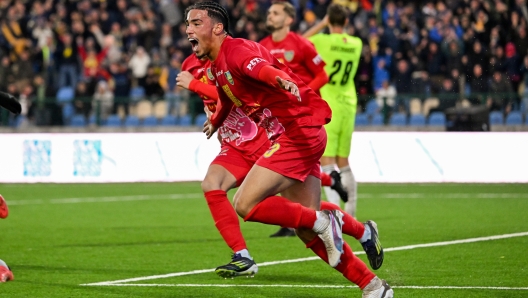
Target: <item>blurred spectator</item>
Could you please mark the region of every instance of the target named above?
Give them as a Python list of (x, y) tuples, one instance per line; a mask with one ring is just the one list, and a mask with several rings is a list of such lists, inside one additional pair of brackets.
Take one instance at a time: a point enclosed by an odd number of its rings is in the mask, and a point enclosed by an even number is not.
[(58, 70), (58, 84), (57, 88), (69, 86), (73, 88), (75, 87), (79, 78), (78, 71), (78, 63), (79, 61), (77, 47), (73, 45), (72, 36), (69, 34), (63, 34), (59, 39), (60, 43), (57, 47), (55, 54), (55, 58), (56, 66)]
[(505, 73), (509, 79), (510, 83), (514, 90), (518, 90), (518, 87), (522, 78), (521, 79), (520, 73), (520, 69), (519, 65), (521, 64), (519, 57), (516, 52), (516, 48), (512, 42), (508, 42), (505, 47), (505, 56), (506, 58), (504, 63), (505, 69)]
[(131, 87), (131, 77), (128, 72), (127, 64), (117, 63), (112, 63), (110, 66), (110, 74), (111, 78), (110, 80), (113, 91), (114, 97), (115, 98), (113, 107), (112, 114), (117, 114), (118, 109), (121, 105), (124, 109), (125, 115), (129, 115), (129, 104), (130, 100), (129, 96)]
[(524, 106), (524, 108), (522, 112), (528, 112), (528, 53), (525, 57), (524, 55), (523, 63), (521, 67), (521, 74), (523, 77), (523, 83), (521, 86), (522, 102)]
[(90, 88), (85, 81), (79, 81), (75, 89), (75, 97), (74, 104), (75, 114), (80, 114), (84, 115), (87, 120), (92, 110), (92, 104), (91, 99), (93, 92), (94, 88)]
[(101, 119), (105, 119), (112, 113), (114, 102), (114, 95), (110, 89), (107, 82), (102, 80), (97, 83), (95, 92), (93, 95), (93, 99), (95, 103), (100, 109)]
[(77, 41), (77, 48), (80, 56), (82, 60), (83, 68), (83, 75), (85, 80), (94, 81), (98, 80), (100, 78), (108, 79), (109, 75), (107, 71), (103, 68), (102, 64), (107, 54), (109, 47), (104, 47), (98, 54), (96, 51), (95, 45), (93, 44), (93, 40), (89, 39), (87, 42), (86, 47), (82, 38), (78, 36)]
[(412, 90), (412, 70), (409, 64), (406, 60), (403, 59), (397, 62), (396, 71), (394, 75), (394, 81), (395, 88), (398, 94), (396, 105), (396, 109), (400, 112), (409, 113), (409, 100), (411, 96)]
[(165, 98), (168, 102), (168, 113), (176, 112), (180, 110), (179, 109), (181, 98), (180, 90), (178, 88), (176, 84), (176, 79), (177, 75), (181, 72), (181, 64), (183, 59), (183, 55), (180, 51), (180, 53), (173, 55), (168, 66), (164, 67), (160, 76), (160, 85), (163, 89), (165, 94)]
[(456, 103), (459, 95), (458, 90), (455, 89), (455, 85), (452, 79), (448, 77), (449, 78), (444, 78), (442, 82), (442, 86), (438, 94), (438, 99), (439, 97), (440, 102), (439, 106), (430, 110), (430, 113), (435, 112), (445, 112), (446, 109), (456, 106)]
[(396, 88), (394, 86), (390, 85), (388, 80), (383, 80), (381, 88), (376, 91), (376, 102), (379, 108), (380, 107), (384, 107), (385, 105), (386, 104), (390, 111), (394, 110), (395, 106), (395, 99), (397, 92)]
[(157, 74), (154, 67), (150, 66), (147, 71), (146, 81), (145, 86), (145, 93), (148, 99), (152, 101), (157, 101), (155, 100), (163, 99), (164, 94), (164, 90), (160, 84), (160, 78), (159, 74)]
[(480, 104), (484, 104), (487, 97), (487, 93), (489, 90), (488, 85), (488, 81), (487, 77), (483, 74), (483, 69), (480, 64), (476, 64), (473, 68), (473, 72), (471, 76), (470, 87), (470, 92), (471, 96), (469, 100), (473, 104), (479, 105)]
[(143, 47), (137, 47), (137, 48), (134, 54), (131, 58), (128, 64), (133, 76), (135, 85), (139, 85), (140, 86), (145, 87), (146, 83), (147, 70), (151, 60), (148, 54)]
[(512, 86), (510, 82), (505, 78), (501, 72), (497, 70), (493, 74), (489, 89), (490, 92), (486, 102), (486, 106), (488, 107), (490, 111), (501, 111), (507, 114), (512, 110), (512, 105), (514, 102), (514, 95)]

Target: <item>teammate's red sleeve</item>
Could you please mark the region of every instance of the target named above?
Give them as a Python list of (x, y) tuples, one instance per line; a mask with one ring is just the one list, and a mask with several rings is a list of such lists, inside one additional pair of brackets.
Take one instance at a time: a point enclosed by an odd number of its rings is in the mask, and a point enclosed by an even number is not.
[(215, 86), (208, 84), (202, 82), (196, 79), (194, 79), (190, 82), (189, 86), (189, 90), (194, 92), (201, 96), (201, 97), (205, 96), (210, 99), (217, 101), (218, 99), (218, 93)]
[(233, 104), (229, 99), (225, 100), (225, 97), (220, 96), (219, 94), (219, 99), (217, 100), (217, 104), (215, 114), (211, 115), (210, 122), (213, 126), (217, 128), (221, 126), (229, 114), (233, 106)]
[(259, 80), (269, 84), (270, 85), (277, 86), (278, 84), (276, 78), (277, 76), (283, 79), (291, 82), (295, 82), (290, 76), (281, 70), (274, 67), (270, 65), (264, 65), (259, 71), (258, 76)]
[(324, 86), (329, 80), (329, 78), (326, 72), (325, 71), (319, 72), (308, 85), (311, 89), (317, 92), (320, 88)]

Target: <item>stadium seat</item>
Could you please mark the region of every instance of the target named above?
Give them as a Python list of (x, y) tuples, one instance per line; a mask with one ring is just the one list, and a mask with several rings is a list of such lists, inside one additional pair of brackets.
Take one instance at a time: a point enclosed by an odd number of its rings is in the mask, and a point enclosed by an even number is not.
[(412, 114), (410, 117), (409, 121), (409, 125), (412, 126), (425, 126), (426, 121), (425, 116), (424, 116), (421, 114)]
[(405, 126), (407, 123), (407, 118), (405, 114), (401, 113), (395, 113), (397, 114), (393, 114), (389, 121), (389, 125), (396, 126)]
[(73, 88), (71, 87), (61, 87), (58, 91), (56, 97), (58, 103), (67, 103), (71, 102), (74, 98), (75, 92)]
[(106, 120), (104, 123), (105, 123), (105, 126), (114, 127), (120, 127), (121, 125), (121, 118), (117, 115), (110, 115)]
[(372, 99), (371, 100), (367, 102), (366, 107), (365, 113), (370, 116), (380, 113), (379, 112), (380, 107), (377, 105), (376, 100)]
[(167, 115), (161, 119), (161, 123), (159, 123), (163, 126), (173, 126), (177, 124), (177, 120), (176, 116), (172, 115)]
[(70, 126), (77, 127), (82, 127), (86, 126), (86, 120), (84, 116), (85, 115), (81, 115), (77, 114), (75, 115), (73, 115), (70, 122)]
[(432, 112), (428, 119), (428, 125), (431, 126), (445, 126), (446, 124), (446, 117), (444, 113), (440, 112)]
[(96, 116), (97, 115), (93, 114), (91, 115), (90, 115), (89, 119), (88, 124), (93, 125), (91, 124), (96, 124)]
[(149, 116), (152, 116), (153, 108), (153, 106), (151, 102), (147, 100), (141, 100), (137, 103), (136, 108), (136, 114), (138, 118), (143, 119)]
[(168, 113), (168, 110), (167, 101), (163, 100), (159, 100), (154, 103), (153, 109), (153, 113), (156, 118), (161, 118), (165, 117)]
[(424, 115), (428, 115), (430, 110), (439, 106), (440, 102), (441, 101), (437, 98), (426, 98), (424, 102), (422, 108), (422, 114)]
[(194, 121), (194, 125), (201, 127), (202, 127), (204, 123), (207, 119), (207, 115), (204, 113), (202, 113), (197, 115)]
[(143, 126), (148, 127), (157, 126), (158, 124), (158, 119), (154, 116), (149, 116), (145, 118), (142, 123)]
[(356, 114), (355, 122), (355, 126), (367, 126), (369, 124), (368, 121), (368, 115), (365, 113), (361, 113), (363, 114)]
[(507, 115), (505, 123), (507, 125), (522, 125), (523, 121), (522, 120), (522, 113), (519, 111), (512, 111)]
[(409, 102), (409, 110), (411, 115), (417, 114), (421, 114), (422, 112), (422, 103), (420, 99), (418, 98), (411, 98)]
[(145, 90), (142, 86), (138, 86), (133, 88), (130, 91), (130, 98), (132, 102), (137, 102), (145, 98)]
[(177, 124), (181, 126), (190, 126), (191, 124), (191, 120), (192, 120), (190, 115), (185, 115), (180, 117), (178, 122)]
[(377, 126), (384, 125), (383, 115), (379, 114), (374, 114), (371, 121), (371, 125), (373, 125)]
[(490, 125), (503, 125), (504, 123), (504, 118), (502, 112), (498, 111), (491, 111), (489, 115), (489, 119)]
[(124, 124), (125, 127), (135, 127), (139, 126), (139, 118), (136, 116), (132, 115), (128, 115), (125, 119)]

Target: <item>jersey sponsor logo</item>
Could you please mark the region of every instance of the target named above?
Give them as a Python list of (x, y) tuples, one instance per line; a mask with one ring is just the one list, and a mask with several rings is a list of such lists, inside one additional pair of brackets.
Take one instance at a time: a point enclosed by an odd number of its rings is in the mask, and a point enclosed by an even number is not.
[(287, 60), (285, 61), (291, 62), (293, 59), (295, 55), (295, 53), (292, 49), (291, 51), (285, 51), (284, 54), (284, 58)]
[(216, 77), (218, 77), (222, 75), (223, 74), (223, 70), (221, 70), (216, 73)]
[(225, 85), (223, 85), (222, 88), (224, 92), (231, 100), (234, 104), (238, 107), (242, 106), (242, 104), (240, 100), (236, 97), (234, 95), (227, 84)]
[(349, 48), (338, 46), (331, 46), (330, 50), (333, 51), (337, 51), (341, 52), (350, 53), (350, 54), (355, 53), (356, 49), (354, 48)]
[(274, 153), (280, 149), (280, 144), (278, 143), (274, 143), (263, 155), (264, 158), (268, 158), (271, 157)]
[(234, 81), (229, 71), (226, 71), (224, 74), (226, 78), (231, 85), (234, 85)]
[(260, 63), (266, 61), (262, 58), (260, 58), (256, 57), (258, 58), (253, 58), (248, 64), (246, 67), (248, 68), (248, 70), (252, 71), (255, 66)]
[(207, 68), (206, 74), (207, 72), (207, 76), (211, 81), (215, 80), (215, 79), (210, 68)]
[(312, 60), (312, 62), (316, 65), (318, 65), (323, 61), (321, 56), (319, 55), (315, 56)]
[(223, 140), (228, 142), (232, 141), (236, 139), (236, 145), (239, 146), (243, 142), (249, 141), (255, 138), (258, 132), (258, 126), (239, 108), (235, 108), (237, 109), (233, 109), (224, 122), (223, 127), (228, 129), (222, 129), (221, 134), (220, 134)]
[(266, 108), (262, 112), (257, 114), (258, 120), (259, 118), (258, 124), (265, 129), (267, 133), (268, 139), (273, 140), (280, 136), (285, 130), (285, 129), (275, 116), (274, 118), (270, 110)]

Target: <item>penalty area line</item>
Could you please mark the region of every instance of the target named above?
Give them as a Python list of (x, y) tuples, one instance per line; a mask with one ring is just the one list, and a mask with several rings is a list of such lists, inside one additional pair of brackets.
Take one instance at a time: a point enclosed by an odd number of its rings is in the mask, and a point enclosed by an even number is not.
[[(385, 252), (407, 250), (419, 248), (435, 247), (452, 245), (496, 240), (519, 237), (528, 236), (528, 232), (521, 232), (519, 233), (506, 234), (482, 237), (438, 242), (403, 246), (383, 249)], [(125, 279), (120, 280), (99, 282), (95, 283), (81, 284), (81, 286), (101, 286), (120, 285), (124, 283), (158, 279), (182, 276), (206, 273), (214, 272), (215, 269), (203, 269), (201, 270), (197, 270), (149, 276)], [(258, 266), (260, 267), (283, 264), (319, 260), (319, 257), (313, 256), (315, 257), (310, 257), (286, 260), (259, 263)], [(354, 255), (360, 255), (365, 254), (365, 252), (355, 252)]]

